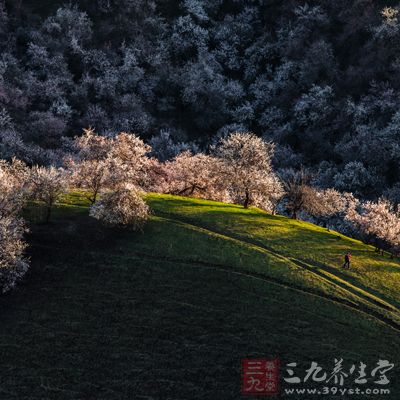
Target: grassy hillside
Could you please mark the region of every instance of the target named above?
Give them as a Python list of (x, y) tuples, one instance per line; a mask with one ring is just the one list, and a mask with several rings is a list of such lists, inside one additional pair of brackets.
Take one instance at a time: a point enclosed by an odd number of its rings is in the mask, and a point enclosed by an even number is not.
[[(36, 223), (36, 209), (29, 209), (26, 214), (32, 222), (30, 237), (32, 268), (24, 283), (13, 293), (0, 299), (0, 399), (240, 399), (240, 358), (279, 356), (283, 364), (296, 361), (301, 376), (313, 360), (332, 370), (334, 358), (344, 358), (346, 365), (362, 361), (372, 368), (378, 359), (400, 361), (399, 262), (376, 255), (372, 248), (333, 232), (308, 224), (266, 214), (256, 209), (245, 210), (239, 206), (168, 196), (150, 195), (148, 199), (154, 214), (142, 234), (105, 228), (88, 216), (87, 204), (78, 193), (67, 197), (55, 211), (51, 225)], [(340, 270), (342, 254), (349, 249), (354, 255), (354, 268), (349, 271)], [(383, 397), (398, 399), (400, 384), (393, 379), (390, 386), (393, 395)]]
[[(153, 195), (150, 199), (151, 205), (160, 214), (217, 232), (255, 246), (260, 251), (267, 251), (272, 256), (289, 261), (348, 289), (357, 289), (358, 293), (371, 298), (376, 295), (394, 310), (398, 310), (400, 306), (400, 265), (398, 260), (393, 260), (375, 253), (373, 246), (368, 246), (358, 241), (309, 223), (293, 220), (280, 216), (273, 216), (256, 209), (245, 210), (239, 206), (168, 196), (159, 196)], [(351, 270), (342, 270), (343, 255), (350, 250), (353, 256)]]

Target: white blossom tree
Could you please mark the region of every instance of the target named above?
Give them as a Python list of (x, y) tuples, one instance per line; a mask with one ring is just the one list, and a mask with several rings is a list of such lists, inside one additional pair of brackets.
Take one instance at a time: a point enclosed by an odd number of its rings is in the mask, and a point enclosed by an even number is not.
[(111, 139), (98, 135), (91, 129), (86, 129), (83, 136), (75, 138), (75, 146), (77, 150), (76, 156), (67, 158), (66, 163), (71, 172), (71, 184), (87, 191), (86, 195), (89, 201), (94, 204), (100, 192), (107, 184), (110, 178), (111, 160), (109, 157), (111, 150)]
[(110, 177), (110, 184), (114, 187), (127, 184), (141, 187), (143, 182), (145, 181), (148, 168), (149, 159), (146, 155), (151, 151), (151, 147), (143, 142), (139, 137), (133, 134), (122, 132), (113, 139), (111, 141), (111, 148), (107, 158), (108, 158), (111, 166)]
[(105, 225), (126, 227), (133, 230), (141, 230), (149, 217), (150, 211), (148, 206), (144, 200), (142, 192), (125, 188), (103, 194), (103, 195), (90, 209), (90, 215), (104, 223)]
[(18, 280), (22, 278), (29, 268), (28, 260), (23, 256), (27, 245), (23, 239), (23, 236), (26, 230), (23, 220), (17, 217), (8, 216), (0, 218), (0, 292), (5, 293), (13, 288)]
[(229, 196), (223, 175), (221, 175), (223, 169), (223, 165), (220, 159), (201, 153), (193, 155), (187, 150), (177, 156), (174, 160), (165, 163), (164, 168), (166, 172), (167, 192), (173, 194), (182, 196), (195, 197), (224, 201), (230, 201)]
[(385, 249), (394, 252), (398, 252), (400, 245), (400, 210), (387, 200), (382, 198), (376, 202), (368, 201), (362, 204), (359, 209), (355, 208), (349, 209), (346, 218), (356, 225), (360, 233), (364, 235), (368, 241), (372, 240), (372, 241), (377, 249), (377, 251)]
[(314, 196), (305, 204), (305, 208), (306, 212), (316, 218), (316, 220), (329, 230), (331, 223), (334, 223), (335, 219), (339, 218), (343, 219), (346, 213), (349, 208), (354, 208), (354, 204), (357, 204), (357, 199), (350, 193), (342, 193), (334, 189), (331, 188), (323, 190), (314, 190), (313, 192)]
[(234, 133), (221, 140), (216, 148), (215, 154), (223, 162), (225, 178), (231, 195), (247, 209), (249, 205), (253, 204), (256, 197), (261, 196), (272, 199), (282, 192), (282, 186), (272, 170), (271, 160), (273, 155), (274, 147), (271, 143), (267, 143), (252, 133)]
[(82, 137), (75, 138), (75, 145), (77, 149), (77, 155), (68, 159), (67, 164), (71, 170), (72, 176), (72, 183), (78, 187), (87, 190), (87, 197), (93, 205), (96, 201), (98, 196), (102, 190), (109, 189), (114, 189), (128, 184), (140, 187), (146, 179), (148, 160), (147, 154), (151, 148), (135, 135), (127, 133), (122, 133), (113, 138), (96, 135), (92, 129), (87, 129)]
[(46, 223), (50, 222), (51, 212), (54, 205), (65, 191), (67, 186), (67, 176), (66, 171), (60, 168), (48, 167), (49, 168), (43, 167), (35, 166), (31, 169), (30, 174), (29, 181), (32, 198), (37, 201), (44, 204), (46, 210), (45, 219)]
[(27, 198), (28, 192), (28, 185), (27, 185), (29, 173), (27, 166), (22, 162), (14, 158), (11, 163), (4, 160), (0, 160), (0, 218), (12, 216), (17, 216), (20, 212)]
[[(283, 186), (279, 178), (275, 174), (271, 174), (259, 180), (259, 186), (257, 190), (253, 192), (252, 199), (252, 204), (270, 213), (275, 214), (277, 210), (277, 206), (284, 195), (284, 191)], [(240, 198), (238, 195), (236, 198)]]
[(20, 212), (25, 202), (27, 194), (26, 180), (27, 172), (27, 168), (21, 161), (13, 160), (11, 164), (1, 159), (0, 164), (0, 292), (3, 293), (13, 288), (18, 280), (25, 274), (29, 266), (28, 262), (24, 256), (26, 244), (22, 238), (26, 230), (23, 220), (19, 216)]

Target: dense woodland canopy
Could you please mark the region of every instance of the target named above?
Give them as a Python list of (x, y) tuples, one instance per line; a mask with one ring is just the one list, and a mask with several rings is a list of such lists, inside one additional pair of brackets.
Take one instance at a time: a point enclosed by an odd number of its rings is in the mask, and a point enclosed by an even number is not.
[(282, 170), (303, 166), (313, 171), (314, 184), (352, 192), (361, 197), (372, 199), (384, 195), (396, 203), (400, 202), (400, 20), (396, 2), (371, 0), (317, 0), (313, 1), (241, 0), (85, 0), (68, 3), (46, 0), (0, 0), (0, 158), (18, 157), (32, 164), (56, 164), (62, 150), (68, 148), (71, 138), (90, 126), (103, 135), (113, 135), (123, 131), (134, 132), (150, 143), (156, 155), (163, 161), (185, 148), (205, 151), (221, 137), (233, 131), (250, 131), (276, 144), (275, 169)]

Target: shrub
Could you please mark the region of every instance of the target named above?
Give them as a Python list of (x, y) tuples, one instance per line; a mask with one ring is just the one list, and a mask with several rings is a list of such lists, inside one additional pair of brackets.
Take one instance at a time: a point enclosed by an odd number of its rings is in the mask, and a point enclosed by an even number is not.
[(102, 198), (93, 205), (90, 210), (90, 215), (95, 218), (101, 221), (108, 226), (121, 226), (128, 227), (133, 230), (141, 230), (149, 217), (149, 207), (145, 202), (141, 193), (135, 190), (121, 189), (114, 192), (110, 192), (103, 195)]

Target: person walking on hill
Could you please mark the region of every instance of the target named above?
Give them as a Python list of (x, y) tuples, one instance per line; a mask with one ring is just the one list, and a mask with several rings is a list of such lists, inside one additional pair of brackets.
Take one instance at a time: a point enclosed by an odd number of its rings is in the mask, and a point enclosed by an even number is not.
[(350, 252), (349, 252), (347, 253), (346, 253), (344, 257), (344, 261), (343, 268), (348, 269), (350, 269), (350, 264), (351, 258), (352, 256)]

